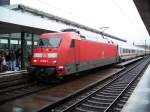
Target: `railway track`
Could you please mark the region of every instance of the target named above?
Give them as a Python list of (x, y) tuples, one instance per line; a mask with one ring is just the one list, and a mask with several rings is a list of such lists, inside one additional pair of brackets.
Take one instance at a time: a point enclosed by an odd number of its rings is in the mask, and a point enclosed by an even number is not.
[(120, 73), (111, 80), (110, 81), (106, 81), (105, 83), (93, 86), (92, 84), (92, 88), (80, 91), (80, 92), (75, 93), (71, 96), (66, 97), (50, 105), (48, 105), (40, 109), (39, 112), (83, 112), (115, 112), (120, 111), (128, 99), (128, 98), (134, 89), (139, 79), (140, 76), (141, 78), (141, 72), (142, 74), (143, 70), (148, 64), (150, 60), (150, 58), (145, 58), (145, 59), (138, 62), (136, 64), (130, 65), (126, 71)]
[[(6, 102), (11, 101), (12, 101), (21, 97), (24, 96), (30, 95), (30, 94), (38, 92), (44, 90), (50, 89), (56, 86), (60, 86), (56, 84), (47, 85), (39, 83), (36, 81), (33, 82), (27, 73), (25, 74), (20, 74), (16, 73), (18, 74), (14, 74), (4, 75), (7, 77), (1, 77), (0, 80), (0, 105)], [(71, 80), (68, 80), (63, 83), (64, 84), (68, 82), (71, 82)]]
[(26, 72), (25, 75), (23, 71), (23, 74), (19, 73), (20, 74), (16, 73), (12, 73), (8, 75), (4, 75), (4, 76), (0, 78), (0, 104), (4, 103), (11, 100), (15, 99), (19, 97), (26, 96), (24, 95), (30, 94), (36, 92), (37, 92), (46, 88), (50, 86), (43, 85), (36, 82), (31, 79), (27, 74)]

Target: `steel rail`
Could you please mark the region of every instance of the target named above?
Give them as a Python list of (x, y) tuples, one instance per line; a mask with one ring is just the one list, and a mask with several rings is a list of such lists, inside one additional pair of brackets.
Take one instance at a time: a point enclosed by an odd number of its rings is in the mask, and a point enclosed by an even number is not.
[[(108, 112), (112, 111), (112, 107), (113, 109), (115, 105), (119, 100), (120, 98), (121, 100), (121, 97), (127, 92), (125, 91), (129, 91), (128, 90), (133, 84), (137, 79), (137, 77), (138, 79), (140, 74), (141, 76), (141, 73), (147, 68), (143, 66), (143, 70), (141, 71), (140, 72), (140, 73), (135, 76), (135, 77), (126, 87), (119, 95), (110, 105), (104, 112)], [(146, 66), (150, 63), (148, 62)]]

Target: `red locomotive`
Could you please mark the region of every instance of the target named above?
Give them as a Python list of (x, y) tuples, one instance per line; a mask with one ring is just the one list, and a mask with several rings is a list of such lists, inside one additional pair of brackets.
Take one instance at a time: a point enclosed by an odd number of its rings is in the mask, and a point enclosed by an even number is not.
[(39, 46), (34, 49), (32, 60), (31, 59), (32, 70), (36, 76), (46, 77), (49, 76), (57, 76), (61, 77), (75, 73), (94, 68), (114, 63), (118, 62), (119, 58), (118, 53), (118, 45), (113, 43), (106, 43), (91, 41), (84, 39), (81, 38), (84, 37), (75, 32), (69, 31), (67, 32), (42, 34), (39, 41), (38, 45)]

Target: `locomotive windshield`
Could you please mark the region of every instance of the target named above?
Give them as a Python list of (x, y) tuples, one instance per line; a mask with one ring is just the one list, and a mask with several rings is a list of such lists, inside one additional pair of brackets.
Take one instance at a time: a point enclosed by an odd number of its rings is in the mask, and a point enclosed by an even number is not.
[(61, 38), (59, 37), (51, 37), (49, 38), (43, 38), (39, 40), (38, 46), (41, 47), (59, 47), (60, 46)]

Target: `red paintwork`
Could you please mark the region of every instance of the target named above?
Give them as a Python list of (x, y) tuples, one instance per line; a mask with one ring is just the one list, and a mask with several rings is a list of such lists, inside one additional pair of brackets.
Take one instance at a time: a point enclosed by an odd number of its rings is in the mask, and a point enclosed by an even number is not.
[(117, 45), (113, 44), (112, 46), (112, 44), (108, 44), (99, 42), (90, 41), (84, 40), (80, 40), (82, 41), (77, 41), (77, 46), (78, 46), (77, 50), (78, 54), (78, 58), (77, 58), (79, 62), (94, 61), (99, 60), (97, 61), (106, 59), (110, 58), (114, 58), (116, 57), (117, 59), (118, 54), (117, 49)]
[[(82, 62), (102, 60), (110, 58), (117, 58), (118, 56), (118, 46), (115, 44), (109, 44), (98, 42), (85, 40), (81, 40), (80, 36), (76, 33), (72, 32), (65, 32), (61, 33), (49, 33), (41, 35), (40, 39), (41, 38), (47, 38), (51, 35), (52, 36), (58, 36), (62, 38), (62, 40), (59, 48), (35, 48), (34, 52), (32, 53), (41, 53), (45, 54), (45, 57), (40, 58), (36, 58), (32, 57), (32, 60), (31, 65), (34, 66), (43, 66), (52, 67), (56, 67), (56, 71), (57, 70), (59, 69), (59, 75), (65, 75), (65, 69), (59, 68), (59, 66), (64, 66), (68, 64), (72, 64), (76, 63), (77, 64)], [(58, 53), (58, 58), (49, 58), (47, 57), (47, 53)], [(70, 48), (70, 44), (72, 39), (75, 39), (75, 48)], [(40, 62), (44, 60), (48, 61), (46, 62)], [(57, 63), (53, 63), (56, 59)], [(34, 60), (37, 60), (37, 62), (32, 61)]]

